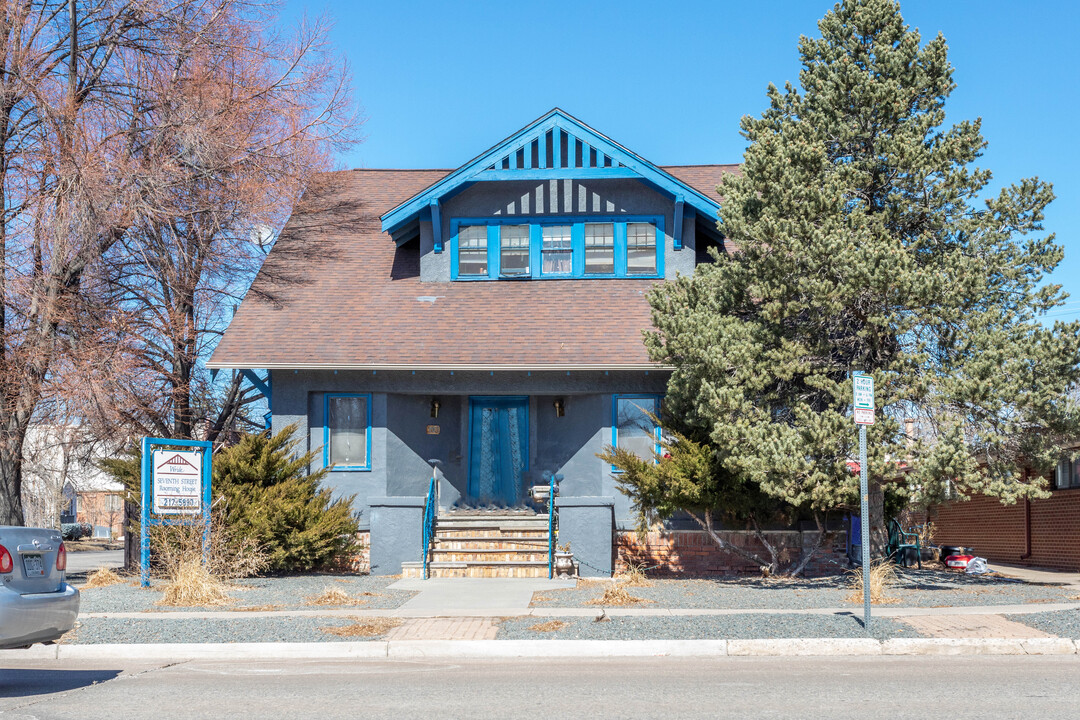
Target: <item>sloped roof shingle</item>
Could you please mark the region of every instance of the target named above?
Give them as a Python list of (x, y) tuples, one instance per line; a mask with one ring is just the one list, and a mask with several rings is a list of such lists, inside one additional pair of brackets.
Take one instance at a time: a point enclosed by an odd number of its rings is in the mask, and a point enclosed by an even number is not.
[[(642, 343), (641, 331), (650, 326), (649, 307), (644, 295), (656, 280), (565, 280), (474, 282), (421, 282), (415, 241), (400, 249), (380, 228), (379, 215), (447, 175), (447, 170), (354, 170), (322, 174), (294, 212), (211, 358), (210, 367), (247, 368), (591, 368), (652, 367)], [(683, 181), (711, 195), (722, 174), (738, 167), (714, 165), (662, 168)]]

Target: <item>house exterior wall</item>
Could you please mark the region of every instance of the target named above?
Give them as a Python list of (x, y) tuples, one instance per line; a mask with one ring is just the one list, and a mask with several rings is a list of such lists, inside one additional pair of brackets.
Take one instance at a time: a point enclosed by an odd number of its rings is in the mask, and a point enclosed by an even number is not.
[[(370, 393), (372, 412), (370, 471), (331, 471), (326, 481), (338, 496), (355, 495), (354, 507), (361, 512), (361, 529), (371, 529), (370, 499), (426, 495), (431, 473), (430, 458), (443, 461), (439, 471), (441, 504), (448, 508), (466, 492), (468, 476), (469, 421), (469, 396), (518, 395), (529, 396), (529, 468), (524, 475), (525, 485), (542, 483), (545, 471), (564, 475), (560, 490), (562, 497), (613, 496), (616, 526), (630, 528), (634, 521), (628, 498), (618, 492), (610, 467), (595, 456), (612, 440), (612, 394), (664, 394), (669, 373), (661, 371), (562, 372), (338, 371), (275, 371), (270, 372), (274, 395), (273, 432), (278, 432), (295, 422), (302, 450), (316, 452), (311, 471), (323, 468), (325, 393)], [(566, 415), (556, 418), (554, 400), (562, 398)], [(440, 400), (439, 418), (430, 418), (432, 398)], [(427, 434), (428, 425), (438, 425), (438, 435)]]
[(477, 183), (443, 203), (441, 213), (443, 252), (435, 254), (431, 222), (420, 221), (421, 280), (429, 282), (451, 281), (451, 255), (449, 241), (452, 221), (457, 218), (494, 218), (519, 217), (523, 219), (575, 216), (585, 218), (591, 216), (654, 215), (663, 217), (664, 243), (664, 274), (666, 279), (692, 274), (695, 264), (695, 224), (693, 211), (685, 213), (683, 225), (683, 248), (675, 251), (673, 238), (674, 202), (638, 180), (560, 180)]
[(1027, 507), (1023, 501), (1006, 507), (996, 497), (976, 496), (967, 501), (957, 501), (938, 506), (931, 515), (936, 529), (934, 539), (936, 544), (972, 547), (977, 555), (995, 562), (1080, 572), (1080, 488), (1053, 490), (1049, 498), (1030, 501), (1031, 553), (1027, 558)]

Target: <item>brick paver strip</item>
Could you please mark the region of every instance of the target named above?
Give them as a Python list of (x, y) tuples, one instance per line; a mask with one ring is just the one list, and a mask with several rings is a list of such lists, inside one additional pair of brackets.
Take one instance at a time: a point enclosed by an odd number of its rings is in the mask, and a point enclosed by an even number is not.
[(389, 632), (385, 638), (388, 640), (495, 640), (497, 628), (490, 618), (466, 617), (468, 618), (421, 618), (405, 620), (402, 624)]
[(997, 638), (1012, 639), (1051, 638), (1056, 636), (1014, 621), (1008, 620), (1000, 615), (939, 615), (935, 616), (912, 616), (895, 618), (909, 625), (923, 635), (938, 638)]

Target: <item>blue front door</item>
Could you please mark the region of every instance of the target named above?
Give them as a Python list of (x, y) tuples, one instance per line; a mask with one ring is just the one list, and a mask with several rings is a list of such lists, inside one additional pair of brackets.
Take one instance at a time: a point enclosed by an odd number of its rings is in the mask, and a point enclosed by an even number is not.
[(523, 491), (522, 482), (523, 472), (528, 469), (528, 397), (470, 397), (470, 466), (467, 500), (470, 504), (507, 506), (512, 507), (518, 503)]

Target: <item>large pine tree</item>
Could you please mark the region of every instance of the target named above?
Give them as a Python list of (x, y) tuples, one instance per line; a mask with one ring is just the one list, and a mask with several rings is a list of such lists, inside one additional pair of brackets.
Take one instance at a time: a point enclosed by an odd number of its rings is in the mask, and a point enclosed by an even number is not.
[[(955, 86), (943, 36), (923, 43), (891, 0), (844, 0), (819, 22), (820, 39), (802, 37), (799, 86), (768, 87), (769, 108), (760, 118), (744, 117), (741, 128), (749, 142), (741, 172), (722, 183), (721, 231), (737, 248), (698, 268), (693, 277), (657, 286), (650, 296), (656, 330), (646, 340), (654, 359), (676, 367), (669, 386), (669, 408), (707, 433), (725, 467), (791, 504), (826, 509), (857, 504), (857, 481), (847, 463), (857, 454), (857, 430), (851, 419), (851, 370), (866, 370), (876, 381), (878, 417), (869, 434), (873, 546), (880, 551), (883, 531), (882, 483), (902, 474), (929, 495), (942, 495), (947, 482), (961, 495), (984, 492), (1007, 501), (1045, 494), (1045, 481), (1021, 473), (1024, 464), (1049, 471), (1065, 438), (1078, 436), (1078, 416), (1066, 393), (1080, 378), (1080, 323), (1042, 325), (1039, 318), (1068, 296), (1045, 278), (1064, 254), (1040, 225), (1053, 191), (1047, 182), (1028, 178), (984, 200), (991, 173), (974, 165), (985, 146), (978, 120), (945, 127), (945, 101)], [(914, 418), (914, 432), (905, 432), (904, 418)]]

